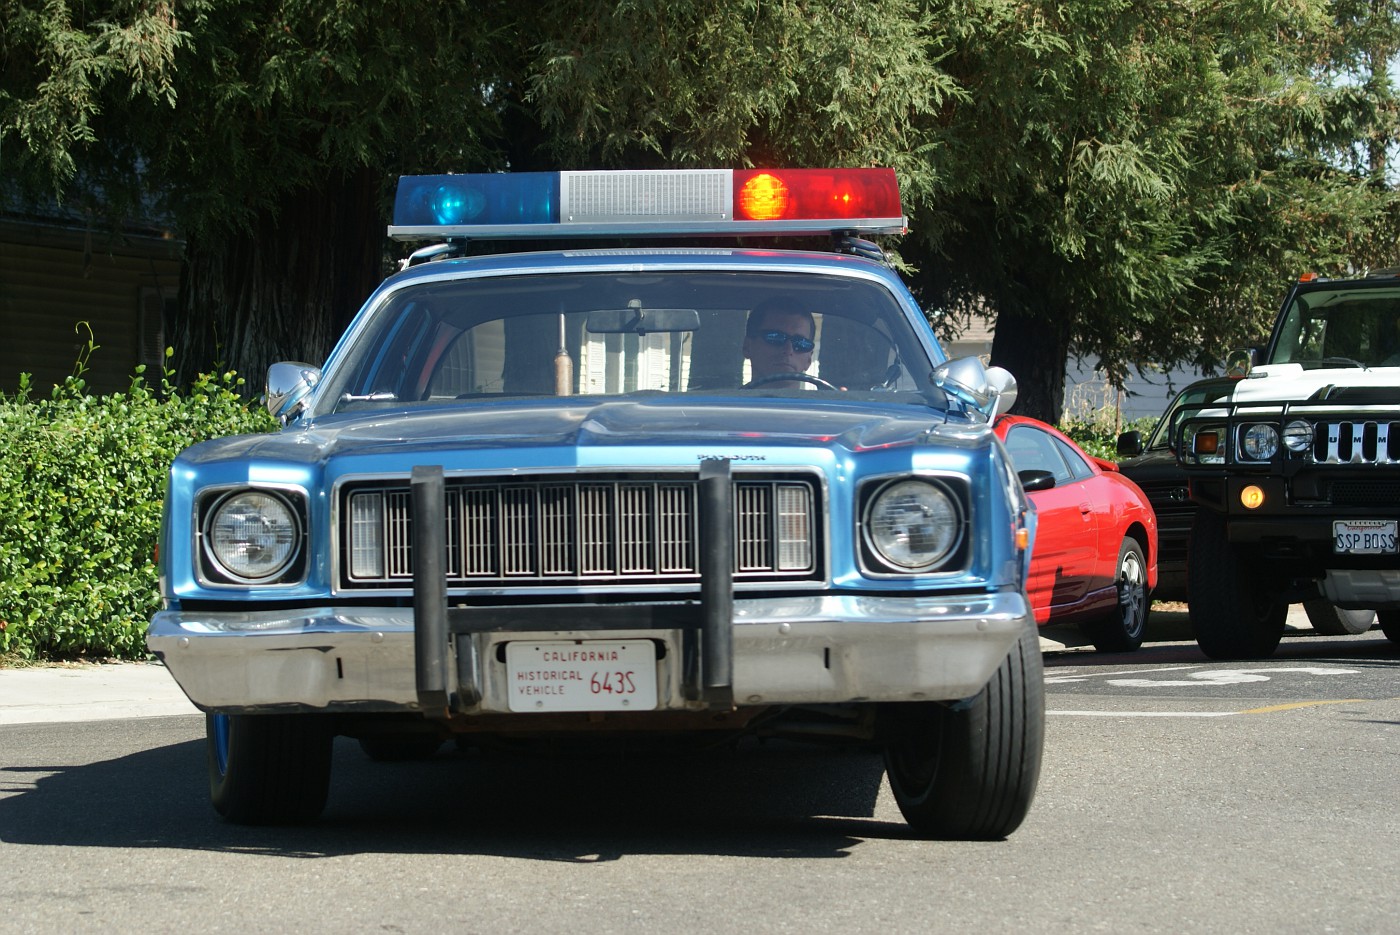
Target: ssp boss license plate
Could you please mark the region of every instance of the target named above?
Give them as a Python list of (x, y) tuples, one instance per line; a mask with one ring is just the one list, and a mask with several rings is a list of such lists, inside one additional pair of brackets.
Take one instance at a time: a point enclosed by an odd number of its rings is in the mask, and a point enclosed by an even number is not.
[(509, 682), (508, 703), (511, 711), (532, 712), (602, 711), (613, 710), (651, 710), (657, 706), (656, 654), (651, 640), (629, 641), (516, 641), (506, 644), (506, 663)]
[(1380, 554), (1395, 553), (1397, 549), (1397, 520), (1360, 520), (1342, 521), (1334, 521), (1334, 554)]

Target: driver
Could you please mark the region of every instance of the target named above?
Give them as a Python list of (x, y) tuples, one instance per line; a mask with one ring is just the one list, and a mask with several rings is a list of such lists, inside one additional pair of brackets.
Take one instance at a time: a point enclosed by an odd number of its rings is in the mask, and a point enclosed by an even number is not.
[[(804, 373), (811, 365), (815, 346), (815, 323), (813, 313), (800, 308), (795, 301), (784, 297), (776, 297), (760, 303), (751, 310), (747, 319), (742, 353), (750, 362), (750, 387), (775, 375)], [(803, 381), (770, 380), (763, 385), (780, 388), (793, 388), (805, 386)]]

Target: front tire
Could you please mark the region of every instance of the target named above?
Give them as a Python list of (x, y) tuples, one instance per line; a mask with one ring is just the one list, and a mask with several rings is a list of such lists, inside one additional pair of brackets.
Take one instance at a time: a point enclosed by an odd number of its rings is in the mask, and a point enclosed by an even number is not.
[(1321, 635), (1356, 635), (1367, 632), (1376, 621), (1376, 612), (1372, 610), (1345, 610), (1337, 607), (1326, 599), (1316, 598), (1304, 602), (1304, 610), (1314, 630)]
[(1225, 660), (1266, 658), (1274, 652), (1285, 628), (1288, 606), (1276, 596), (1264, 565), (1228, 543), (1225, 521), (1212, 511), (1201, 510), (1197, 514), (1191, 533), (1188, 557), (1188, 606), (1190, 620), (1199, 646), (1208, 657)]
[(216, 811), (228, 821), (240, 824), (286, 824), (310, 821), (322, 812), (328, 795), (333, 734), (323, 718), (313, 715), (232, 715), (206, 714), (206, 742), (211, 801)]
[(1125, 652), (1137, 650), (1143, 642), (1150, 603), (1147, 585), (1147, 565), (1141, 544), (1133, 537), (1125, 537), (1120, 548), (1115, 579), (1117, 594), (1117, 605), (1113, 612), (1083, 624), (1083, 629), (1099, 652)]
[(913, 831), (922, 838), (984, 840), (1004, 838), (1021, 825), (1034, 795), (1040, 770), (1044, 735), (1044, 684), (1038, 634), (1027, 630), (979, 694), (958, 703), (893, 703), (883, 709), (891, 734), (885, 750), (886, 773), (897, 805)]

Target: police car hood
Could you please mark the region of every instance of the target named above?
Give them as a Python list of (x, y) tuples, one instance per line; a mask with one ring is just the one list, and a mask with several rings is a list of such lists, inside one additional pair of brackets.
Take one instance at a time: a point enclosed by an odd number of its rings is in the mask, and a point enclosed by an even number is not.
[(966, 443), (990, 430), (962, 416), (929, 407), (823, 400), (814, 393), (811, 400), (767, 399), (755, 401), (672, 396), (643, 400), (583, 397), (417, 410), (397, 408), (373, 413), (330, 417), (303, 428), (292, 427), (278, 434), (217, 440), (188, 453), (194, 458), (252, 457), (303, 462), (390, 454), (408, 463), (408, 451), (525, 451), (593, 449), (601, 455), (608, 448), (647, 448), (649, 464), (667, 460), (662, 448), (679, 448), (705, 456), (733, 458), (755, 447), (817, 447), (855, 451), (912, 444), (937, 431), (942, 445)]
[(1237, 403), (1280, 401), (1294, 401), (1334, 397), (1337, 388), (1400, 388), (1400, 367), (1381, 367), (1361, 368), (1353, 366), (1306, 369), (1298, 364), (1273, 364), (1256, 368), (1248, 377), (1239, 381), (1233, 391), (1231, 401)]

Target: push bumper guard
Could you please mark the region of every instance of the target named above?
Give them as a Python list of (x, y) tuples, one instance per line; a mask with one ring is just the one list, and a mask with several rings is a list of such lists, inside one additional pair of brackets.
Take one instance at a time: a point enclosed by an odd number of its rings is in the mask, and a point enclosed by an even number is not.
[[(416, 466), (410, 475), (413, 517), (415, 685), (419, 704), (425, 712), (466, 711), (483, 700), (474, 634), (501, 632), (559, 632), (561, 617), (568, 609), (555, 606), (481, 607), (449, 607), (446, 593), (444, 524), (435, 518), (445, 516), (445, 479), (440, 466)], [(716, 460), (701, 463), (699, 484), (701, 603), (589, 606), (587, 630), (621, 632), (672, 630), (682, 633), (681, 695), (687, 701), (725, 710), (733, 708), (733, 594), (732, 585), (733, 541), (729, 534), (732, 505), (729, 462)]]

